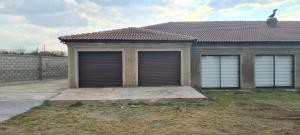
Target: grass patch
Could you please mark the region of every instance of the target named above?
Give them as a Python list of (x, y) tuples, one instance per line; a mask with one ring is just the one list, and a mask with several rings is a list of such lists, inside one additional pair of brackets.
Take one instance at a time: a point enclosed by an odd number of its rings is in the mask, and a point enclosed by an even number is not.
[(138, 103), (131, 103), (127, 105), (113, 104), (85, 103), (77, 102), (71, 105), (53, 104), (46, 102), (41, 106), (33, 109), (12, 119), (0, 124), (0, 134), (41, 134), (45, 135), (60, 134), (68, 135), (79, 134), (85, 135), (110, 134), (270, 134), (274, 135), (279, 134), (295, 134), (300, 133), (300, 93), (295, 92), (277, 91), (261, 91), (245, 92), (235, 91), (228, 92), (214, 91), (202, 91), (210, 100), (204, 104), (161, 104), (163, 103), (147, 104), (142, 102)]

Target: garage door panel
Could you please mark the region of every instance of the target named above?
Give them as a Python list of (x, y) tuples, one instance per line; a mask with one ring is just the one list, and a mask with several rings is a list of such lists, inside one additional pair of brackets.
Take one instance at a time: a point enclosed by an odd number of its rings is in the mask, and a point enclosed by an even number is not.
[[(84, 69), (97, 70), (114, 70), (116, 72), (123, 72), (118, 70), (121, 68), (115, 66), (119, 66), (117, 65), (95, 65), (95, 67), (87, 67)], [(121, 66), (123, 65), (118, 65)]]
[(104, 66), (110, 66), (121, 65), (123, 64), (119, 64), (114, 62), (105, 62), (104, 60), (104, 63), (102, 58), (101, 61), (103, 62), (100, 63), (96, 61), (99, 61), (101, 59), (97, 60), (89, 61), (82, 62), (80, 63), (86, 64), (84, 63), (90, 64), (94, 64), (95, 66), (99, 65), (98, 66), (106, 65)]
[(122, 52), (79, 52), (79, 87), (115, 87), (122, 86)]
[(216, 88), (220, 87), (220, 64), (219, 66), (220, 61), (219, 57), (215, 56), (202, 56), (201, 61), (201, 86), (204, 88)]
[(167, 66), (141, 66), (139, 67), (146, 69), (150, 69), (148, 70), (155, 68), (159, 68), (155, 70), (158, 71), (168, 71), (172, 70), (176, 71), (179, 70), (175, 68), (175, 69), (172, 67), (178, 66), (180, 65), (176, 65), (170, 66), (171, 65)]
[(202, 56), (201, 63), (201, 86), (204, 88), (216, 88), (235, 87), (239, 87), (239, 72), (238, 74), (239, 68), (239, 57), (237, 56)]
[(138, 55), (138, 80), (139, 86), (161, 86), (176, 85), (180, 85), (180, 65), (181, 67), (180, 60), (180, 52), (166, 52), (164, 51), (160, 52), (156, 52), (149, 51), (145, 52), (139, 52)]
[(174, 81), (178, 81), (177, 80), (171, 79), (164, 79), (164, 81), (159, 81), (158, 83), (158, 81), (144, 80), (143, 79), (144, 84), (145, 82), (149, 83), (150, 82), (159, 84), (164, 83), (168, 82), (167, 83), (167, 84), (171, 83), (172, 85)]
[(238, 56), (224, 56), (222, 57), (221, 58), (221, 87), (238, 87), (239, 85), (239, 60)]
[(275, 85), (279, 87), (286, 86), (290, 86), (294, 85), (292, 83), (292, 71), (293, 65), (292, 67), (293, 60), (292, 56), (275, 56)]
[(152, 70), (152, 72), (162, 72), (166, 74), (180, 74), (178, 73), (171, 73), (174, 72), (179, 71), (176, 69), (167, 69), (170, 68), (174, 68), (172, 67), (153, 67), (155, 68), (159, 68), (161, 69), (153, 70), (153, 68), (150, 68), (146, 67), (148, 68), (144, 67), (140, 67), (146, 70)]
[(201, 83), (203, 88), (208, 88), (235, 87), (239, 87), (239, 57), (237, 56), (202, 56), (201, 63)]
[[(237, 88), (239, 84), (237, 83), (239, 82), (235, 82), (238, 80), (229, 80), (227, 81), (222, 81), (222, 86), (220, 87), (225, 88)], [(233, 82), (235, 83), (232, 83)]]
[[(102, 80), (101, 79), (105, 80), (112, 79), (112, 78), (116, 80), (114, 81), (119, 81), (119, 77), (114, 77), (118, 75), (119, 74), (100, 74), (96, 73), (98, 74), (89, 74), (85, 75), (89, 77), (81, 77), (81, 80), (96, 79)], [(104, 77), (98, 77), (100, 76), (106, 76)]]
[(277, 87), (292, 86), (293, 84), (293, 78), (292, 80), (293, 74), (293, 57), (291, 56), (276, 56), (272, 55), (274, 56), (256, 56), (256, 68), (255, 66), (256, 72), (255, 71), (256, 75), (255, 81), (256, 83), (256, 87)]
[(273, 56), (256, 56), (255, 69), (255, 81), (257, 87), (270, 87), (274, 85), (274, 81), (273, 66), (274, 65), (273, 60)]
[[(164, 80), (172, 80), (176, 81), (179, 79), (175, 78), (173, 79), (169, 77), (171, 75), (144, 75), (140, 77), (142, 78), (151, 78), (155, 77), (155, 78), (159, 79), (159, 77), (164, 78)], [(143, 81), (147, 81), (148, 80), (144, 79)], [(155, 72), (154, 74), (156, 74)], [(150, 81), (152, 81), (151, 79)]]

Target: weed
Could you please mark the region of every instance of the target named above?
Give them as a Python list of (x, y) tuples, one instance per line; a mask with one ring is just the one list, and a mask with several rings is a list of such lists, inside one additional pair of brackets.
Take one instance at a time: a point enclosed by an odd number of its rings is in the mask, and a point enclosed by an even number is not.
[(82, 102), (78, 101), (74, 103), (69, 106), (70, 107), (79, 107), (83, 105)]
[(51, 104), (47, 99), (45, 102), (44, 100), (43, 106), (51, 106)]

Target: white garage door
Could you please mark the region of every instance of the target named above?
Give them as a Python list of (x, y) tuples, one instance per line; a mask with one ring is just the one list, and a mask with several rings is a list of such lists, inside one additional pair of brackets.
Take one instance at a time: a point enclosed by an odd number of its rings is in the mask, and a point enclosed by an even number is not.
[(239, 87), (239, 57), (237, 56), (202, 56), (201, 71), (201, 86), (204, 88), (232, 88)]
[(239, 60), (238, 56), (222, 56), (221, 59), (221, 87), (238, 87), (239, 85)]
[(201, 80), (202, 85), (200, 86), (207, 88), (213, 88), (220, 87), (220, 58), (216, 56), (203, 56), (202, 58), (201, 71), (202, 79), (201, 77), (202, 82)]
[(293, 57), (291, 56), (275, 56), (275, 86), (279, 87), (292, 86), (293, 84)]
[(291, 56), (256, 56), (255, 70), (255, 77), (256, 87), (289, 87), (293, 85), (293, 57)]
[(256, 86), (259, 87), (272, 87), (274, 84), (274, 69), (273, 56), (256, 56), (256, 60), (255, 67), (256, 71), (255, 74), (256, 74), (255, 78)]

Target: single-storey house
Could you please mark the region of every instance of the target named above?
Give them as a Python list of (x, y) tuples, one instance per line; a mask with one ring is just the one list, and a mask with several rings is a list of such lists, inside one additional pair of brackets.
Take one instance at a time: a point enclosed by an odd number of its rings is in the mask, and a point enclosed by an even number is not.
[(190, 85), (197, 88), (221, 88), (252, 89), (264, 87), (274, 88), (279, 87), (283, 87), (300, 89), (300, 22), (294, 21), (279, 21), (275, 27), (268, 26), (265, 21), (217, 21), (213, 22), (171, 22), (135, 28), (135, 27), (90, 33), (72, 35), (59, 37), (60, 41), (64, 43), (68, 46), (69, 66), (69, 88), (76, 88), (101, 87), (127, 87), (150, 86), (181, 86)]

